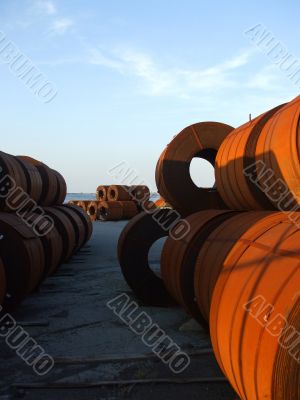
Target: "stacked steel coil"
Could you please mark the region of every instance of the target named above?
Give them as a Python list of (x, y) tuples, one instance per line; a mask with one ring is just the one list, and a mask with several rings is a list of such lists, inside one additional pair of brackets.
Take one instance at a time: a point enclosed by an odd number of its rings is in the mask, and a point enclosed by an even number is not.
[(16, 157), (0, 152), (0, 191), (1, 195), (0, 228), (0, 305), (7, 309), (15, 308), (24, 298), (37, 289), (44, 279), (55, 273), (61, 264), (67, 262), (89, 239), (92, 233), (92, 226), (89, 218), (79, 207), (70, 205), (62, 205), (66, 195), (66, 183), (61, 174), (44, 164), (30, 157), (20, 156)]
[[(300, 399), (299, 383), (300, 371), (300, 232), (299, 192), (300, 188), (299, 160), (300, 156), (299, 126), (300, 116), (300, 96), (286, 105), (279, 106), (234, 130), (210, 123), (204, 125), (199, 124), (186, 128), (170, 143), (161, 156), (156, 169), (156, 179), (160, 193), (185, 219), (172, 220), (171, 210), (163, 209), (164, 215), (158, 220), (152, 212), (145, 212), (132, 219), (121, 234), (118, 245), (118, 257), (124, 277), (136, 296), (147, 305), (168, 306), (175, 303), (183, 307), (188, 314), (209, 330), (215, 355), (222, 370), (241, 399)], [(188, 169), (189, 162), (196, 155), (195, 144), (208, 152), (199, 156), (215, 162), (216, 186), (208, 195), (202, 188), (195, 189), (192, 185)], [(149, 250), (153, 243), (161, 237), (167, 237), (162, 249), (159, 276), (150, 268), (148, 260)], [(211, 153), (204, 132), (215, 132), (216, 125), (221, 131)], [(168, 230), (164, 229), (162, 222), (170, 219)]]
[(300, 167), (299, 163), (300, 143), (299, 136), (300, 96), (290, 102), (277, 107), (261, 115), (255, 119), (236, 129), (224, 140), (216, 157), (216, 183), (220, 194), (229, 208), (240, 209), (259, 209), (300, 210)]
[[(68, 203), (75, 204), (83, 209), (90, 217), (92, 221), (98, 220), (107, 221), (127, 220), (132, 218), (140, 212), (145, 207), (149, 207), (150, 192), (148, 187), (144, 185), (135, 186), (115, 185), (99, 185), (96, 190), (96, 200), (84, 200), (86, 201), (73, 200)], [(156, 206), (152, 202), (151, 205)]]
[(155, 177), (158, 190), (160, 194), (167, 202), (184, 216), (199, 210), (211, 208), (216, 209), (221, 209), (226, 207), (221, 197), (215, 188), (200, 188), (195, 185), (190, 176), (190, 164), (193, 158), (197, 157), (205, 159), (214, 166), (217, 152), (225, 138), (233, 131), (233, 127), (217, 122), (204, 122), (192, 125), (184, 129), (170, 142), (161, 155), (157, 163)]

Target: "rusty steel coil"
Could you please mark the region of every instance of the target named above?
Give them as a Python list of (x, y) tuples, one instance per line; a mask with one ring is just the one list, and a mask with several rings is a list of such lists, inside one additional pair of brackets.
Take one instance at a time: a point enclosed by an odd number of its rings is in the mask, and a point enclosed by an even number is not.
[(63, 176), (57, 171), (53, 169), (51, 169), (52, 174), (54, 174), (57, 182), (57, 191), (53, 201), (53, 205), (60, 205), (64, 203), (66, 197), (67, 191), (67, 187), (66, 182)]
[(49, 215), (45, 214), (40, 214), (34, 210), (28, 212), (26, 219), (27, 224), (31, 226), (35, 233), (40, 239), (43, 246), (44, 253), (45, 257), (45, 266), (43, 275), (42, 280), (55, 273), (62, 261), (63, 253), (63, 245), (61, 236), (55, 226), (53, 219)]
[[(119, 238), (118, 245), (118, 257), (122, 272), (127, 283), (134, 293), (136, 297), (145, 304), (153, 306), (167, 306), (174, 305), (175, 301), (170, 295), (167, 290), (162, 279), (157, 274), (153, 272), (149, 265), (148, 256), (151, 246), (158, 240), (168, 235), (168, 231), (164, 229), (146, 212), (142, 212), (129, 221), (123, 230)], [(166, 213), (165, 209), (160, 212)]]
[(57, 207), (44, 207), (45, 213), (53, 219), (55, 226), (59, 233), (61, 237), (62, 241), (63, 249), (61, 261), (65, 262), (69, 261), (73, 254), (76, 249), (77, 244), (76, 239), (76, 234), (74, 226), (67, 215)]
[(189, 126), (181, 131), (168, 145), (161, 155), (156, 168), (156, 182), (160, 195), (177, 210), (184, 216), (203, 209), (223, 209), (225, 206), (218, 192), (215, 188), (199, 188), (193, 182), (190, 175), (190, 163), (194, 157), (199, 157), (208, 161), (214, 166), (217, 151), (223, 141), (234, 128), (228, 125), (216, 122), (203, 122)]
[(24, 173), (26, 178), (27, 186), (27, 192), (31, 199), (32, 199), (37, 203), (39, 203), (41, 198), (42, 190), (42, 180), (39, 172), (35, 166), (25, 160), (18, 157), (15, 157), (15, 159), (19, 164), (23, 170)]
[(131, 200), (130, 188), (129, 186), (121, 185), (110, 185), (107, 191), (107, 200), (110, 201), (127, 201)]
[(130, 219), (137, 215), (139, 212), (138, 208), (135, 202), (133, 201), (122, 201), (121, 204), (123, 212), (122, 213), (122, 219)]
[(91, 220), (91, 221), (95, 221), (97, 219), (98, 209), (100, 202), (96, 201), (90, 201), (87, 205), (86, 207), (86, 211), (89, 216)]
[[(27, 181), (23, 170), (21, 166), (16, 159), (12, 156), (3, 152), (0, 152), (0, 165), (1, 169), (0, 174), (1, 185), (0, 190), (1, 194), (0, 205), (0, 210), (10, 211), (10, 207), (6, 204), (10, 199), (10, 195), (15, 191), (12, 189), (18, 188), (22, 191), (28, 193)], [(10, 201), (14, 203), (14, 201)]]
[(93, 230), (93, 226), (90, 218), (82, 208), (78, 206), (72, 205), (67, 205), (65, 206), (70, 208), (75, 212), (76, 212), (81, 219), (85, 227), (85, 235), (84, 244), (89, 240), (92, 234)]
[(54, 201), (57, 195), (58, 187), (58, 183), (56, 175), (53, 172), (47, 165), (31, 157), (27, 156), (18, 156), (18, 158), (27, 162), (35, 166), (40, 174), (42, 181), (42, 191), (39, 203), (43, 206), (49, 206), (54, 204)]
[(186, 311), (204, 326), (206, 326), (206, 322), (203, 318), (195, 301), (194, 284), (194, 272), (196, 259), (200, 249), (211, 232), (224, 221), (232, 217), (236, 212), (225, 210), (205, 210), (193, 214), (186, 218), (186, 222), (188, 223), (190, 228), (186, 235), (179, 240), (170, 235), (166, 241), (163, 248), (161, 258), (161, 272), (162, 278), (169, 292)]
[(79, 200), (71, 200), (66, 203), (69, 205), (78, 205)]
[(79, 207), (84, 211), (87, 212), (87, 208), (89, 204), (92, 201), (90, 200), (80, 200), (82, 201), (78, 201), (74, 203), (69, 202), (68, 204), (71, 205), (75, 205)]
[[(231, 132), (225, 139), (221, 145), (216, 157), (216, 164), (215, 169), (216, 183), (219, 193), (228, 207), (232, 209), (245, 210), (262, 210), (266, 209), (273, 210), (274, 208), (271, 202), (258, 185), (253, 182), (253, 173), (258, 174), (255, 167), (256, 155), (256, 146), (263, 128), (276, 112), (284, 106), (280, 105), (250, 121)], [(248, 170), (251, 169), (251, 175), (252, 179), (249, 179)]]
[(277, 223), (269, 223), (273, 216), (268, 216), (253, 225), (236, 243), (226, 258), (213, 292), (210, 314), (210, 329), (213, 348), (218, 362), (241, 400), (256, 399), (298, 399), (300, 394), (299, 387), (300, 364), (299, 358), (300, 300), (299, 292), (300, 282), (300, 258), (299, 253), (300, 231), (297, 225), (290, 221), (287, 214), (280, 213)]
[(65, 214), (69, 219), (73, 226), (75, 233), (75, 247), (73, 251), (74, 253), (78, 251), (82, 246), (85, 242), (86, 234), (86, 226), (80, 215), (73, 208), (65, 206), (55, 206), (54, 208), (59, 210)]
[(130, 186), (130, 192), (132, 199), (138, 202), (147, 201), (149, 200), (150, 196), (150, 189), (145, 185), (137, 185), (133, 186)]
[(98, 219), (104, 220), (106, 221), (121, 220), (123, 217), (123, 209), (122, 202), (118, 201), (107, 201), (105, 202), (100, 202), (98, 206), (98, 213), (97, 215)]
[(56, 272), (63, 260), (63, 244), (61, 236), (55, 226), (45, 235), (40, 238), (43, 246), (45, 257), (45, 266), (44, 273), (42, 279), (43, 280), (52, 275)]
[(298, 97), (280, 109), (266, 124), (263, 128), (257, 143), (256, 152), (256, 160), (264, 166), (258, 178), (258, 180), (269, 196), (270, 200), (277, 209), (284, 210), (299, 209), (300, 203), (300, 163), (299, 165), (300, 149), (299, 121), (300, 115), (300, 95)]
[(224, 221), (210, 233), (203, 244), (199, 249), (194, 268), (194, 291), (197, 304), (203, 318), (209, 322), (209, 314), (212, 294), (221, 270), (225, 259), (236, 242), (252, 225), (266, 216), (270, 215), (272, 212), (264, 211), (250, 211), (237, 214), (233, 214), (230, 219)]
[(44, 248), (45, 256), (45, 273), (43, 279), (54, 274), (56, 272), (63, 260), (63, 242), (61, 236), (58, 231), (55, 225), (46, 235), (41, 237), (41, 240)]
[(99, 201), (107, 201), (107, 194), (109, 187), (109, 185), (101, 185), (97, 187), (96, 192), (96, 199)]
[(44, 274), (45, 266), (45, 258), (43, 246), (40, 240), (29, 226), (22, 221), (19, 217), (14, 214), (0, 212), (0, 228), (1, 234), (0, 247), (1, 257), (4, 265), (6, 278), (7, 290), (6, 302), (10, 305), (15, 305), (22, 301), (27, 295), (37, 288), (41, 281)]
[(2, 306), (3, 305), (6, 294), (6, 281), (5, 268), (2, 260), (0, 257), (0, 306)]

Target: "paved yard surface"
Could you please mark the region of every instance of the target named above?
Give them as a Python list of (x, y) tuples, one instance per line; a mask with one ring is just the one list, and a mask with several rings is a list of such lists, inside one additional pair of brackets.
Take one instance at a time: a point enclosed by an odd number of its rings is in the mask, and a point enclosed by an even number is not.
[[(42, 400), (95, 399), (153, 399), (157, 400), (180, 399), (235, 400), (237, 397), (227, 382), (223, 380), (222, 375), (211, 352), (202, 349), (210, 349), (209, 337), (179, 308), (167, 309), (140, 306), (141, 311), (146, 311), (151, 317), (191, 358), (191, 364), (183, 373), (176, 375), (144, 345), (139, 336), (135, 334), (106, 306), (106, 302), (122, 293), (132, 295), (121, 274), (116, 255), (117, 239), (126, 222), (95, 222), (93, 235), (89, 243), (67, 264), (62, 265), (58, 273), (43, 284), (37, 293), (30, 296), (13, 315), (24, 328), (55, 360), (55, 367), (45, 376), (37, 376), (6, 344), (4, 339), (0, 338), (1, 365), (0, 370), (0, 400), (9, 399)], [(151, 264), (157, 268), (159, 264), (160, 243), (151, 250)], [(214, 381), (216, 377), (221, 379)]]

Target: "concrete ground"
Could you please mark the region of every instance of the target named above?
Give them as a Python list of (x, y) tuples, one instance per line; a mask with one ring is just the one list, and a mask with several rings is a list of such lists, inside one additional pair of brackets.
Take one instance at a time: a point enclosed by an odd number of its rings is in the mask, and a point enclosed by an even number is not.
[[(144, 345), (139, 336), (131, 331), (105, 304), (123, 292), (132, 297), (132, 293), (123, 278), (118, 264), (116, 249), (118, 237), (126, 222), (95, 222), (93, 235), (89, 243), (77, 253), (69, 263), (62, 266), (56, 275), (46, 280), (37, 292), (24, 301), (13, 316), (32, 337), (54, 358), (55, 366), (46, 376), (39, 376), (7, 346), (3, 338), (0, 338), (1, 363), (0, 368), (0, 400), (20, 398), (27, 400), (43, 399), (47, 400), (90, 399), (151, 399), (162, 400), (186, 398), (190, 399), (233, 400), (238, 398), (224, 379), (211, 352), (204, 350), (210, 348), (209, 337), (179, 308), (155, 308), (140, 306), (141, 311), (145, 311), (183, 350), (190, 354), (191, 364), (182, 374), (175, 374)], [(151, 264), (156, 270), (159, 265), (160, 242), (151, 251)]]

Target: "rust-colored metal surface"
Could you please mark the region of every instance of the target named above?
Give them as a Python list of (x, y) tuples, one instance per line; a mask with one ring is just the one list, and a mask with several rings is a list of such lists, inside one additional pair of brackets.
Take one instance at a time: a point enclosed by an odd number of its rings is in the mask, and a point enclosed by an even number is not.
[(54, 201), (57, 195), (58, 189), (58, 184), (57, 177), (48, 166), (40, 161), (34, 159), (34, 158), (27, 156), (18, 156), (19, 159), (24, 160), (29, 163), (35, 166), (40, 174), (42, 181), (42, 191), (39, 203), (44, 206), (49, 206), (54, 204)]
[(62, 257), (62, 262), (66, 262), (70, 259), (73, 254), (75, 250), (77, 245), (76, 238), (76, 234), (74, 226), (67, 215), (57, 207), (44, 207), (46, 214), (50, 216), (53, 220), (56, 228), (61, 236), (63, 248)]
[(78, 205), (78, 202), (80, 201), (74, 200), (70, 200), (70, 202), (69, 200), (67, 204), (72, 205)]
[(120, 201), (123, 210), (122, 215), (122, 219), (130, 219), (132, 218), (139, 213), (138, 207), (134, 201), (122, 201), (121, 203)]
[[(52, 225), (52, 221), (49, 221), (49, 216), (45, 215), (44, 218), (41, 214), (31, 210), (26, 219), (27, 223), (33, 225), (35, 234), (40, 234), (39, 237), (43, 246), (44, 253), (45, 257), (45, 266), (41, 282), (49, 276), (55, 273), (62, 261), (63, 253), (63, 245), (62, 238), (56, 227)], [(45, 221), (48, 221), (50, 224), (48, 229), (45, 225)]]
[(133, 186), (130, 186), (130, 191), (132, 198), (133, 199), (138, 202), (144, 201), (148, 201), (150, 197), (150, 190), (147, 186), (143, 185), (137, 185)]
[(90, 201), (87, 206), (86, 211), (89, 216), (91, 220), (91, 221), (95, 221), (97, 218), (98, 209), (98, 205), (101, 203), (97, 201)]
[(107, 193), (109, 186), (110, 185), (101, 185), (97, 187), (96, 192), (96, 199), (99, 201), (107, 201)]
[(63, 243), (62, 238), (58, 231), (56, 227), (53, 227), (46, 235), (41, 237), (41, 241), (43, 245), (45, 256), (45, 268), (42, 280), (47, 278), (47, 277), (52, 275), (56, 272), (60, 265), (62, 261), (63, 255)]
[(93, 230), (93, 226), (90, 218), (82, 208), (78, 206), (74, 205), (67, 205), (66, 207), (72, 208), (71, 209), (75, 212), (76, 212), (81, 219), (85, 227), (85, 235), (84, 244), (89, 240), (92, 234)]
[(3, 305), (6, 293), (6, 278), (4, 265), (2, 260), (0, 257), (0, 303), (1, 307)]
[[(275, 209), (267, 197), (249, 178), (243, 171), (255, 163), (255, 154), (257, 141), (262, 130), (265, 125), (283, 105), (281, 105), (265, 113), (241, 126), (230, 133), (221, 145), (216, 157), (216, 164), (215, 169), (216, 183), (219, 193), (228, 207), (232, 209), (246, 210)], [(256, 172), (255, 166), (250, 169)]]
[[(164, 229), (147, 213), (143, 212), (130, 220), (123, 230), (119, 238), (118, 245), (118, 257), (122, 272), (126, 281), (133, 291), (137, 298), (147, 305), (158, 306), (169, 306), (174, 304), (175, 302), (169, 294), (161, 278), (150, 268), (148, 258), (149, 251), (152, 245), (159, 239), (167, 236), (168, 232)], [(169, 211), (161, 210), (161, 213), (166, 213)]]
[(234, 128), (228, 125), (216, 122), (203, 122), (189, 126), (183, 130), (170, 142), (161, 155), (156, 168), (156, 182), (158, 190), (162, 197), (184, 216), (203, 209), (221, 209), (226, 208), (218, 192), (215, 188), (199, 188), (193, 182), (190, 175), (190, 163), (194, 157), (198, 157), (206, 159), (214, 166), (216, 154), (222, 142)]
[[(182, 305), (188, 313), (196, 319), (205, 327), (206, 323), (195, 301), (194, 284), (194, 273), (196, 258), (201, 247), (210, 233), (225, 220), (232, 217), (236, 213), (231, 211), (211, 210), (205, 210), (191, 215), (185, 219), (191, 228), (183, 238), (179, 240), (169, 236), (164, 245), (161, 257), (161, 274), (164, 282), (171, 295), (176, 299), (178, 303)], [(173, 228), (176, 230), (176, 226)]]
[(122, 185), (110, 185), (107, 192), (107, 200), (110, 201), (127, 201), (131, 200), (130, 188), (128, 186)]
[(250, 211), (241, 213), (236, 215), (232, 215), (230, 219), (219, 224), (210, 234), (206, 239), (205, 242), (199, 250), (195, 264), (194, 283), (194, 289), (196, 301), (200, 311), (206, 321), (209, 321), (209, 314), (212, 294), (217, 280), (221, 271), (225, 259), (236, 242), (251, 226), (261, 219), (270, 214), (270, 212), (265, 211)]
[(75, 233), (75, 247), (73, 251), (73, 253), (77, 252), (82, 246), (84, 244), (86, 236), (86, 226), (84, 222), (77, 212), (70, 207), (64, 206), (55, 206), (54, 208), (59, 210), (63, 212), (69, 219), (73, 226)]
[(5, 270), (7, 289), (7, 297), (5, 302), (8, 306), (12, 306), (16, 305), (20, 302), (31, 292), (37, 288), (43, 277), (45, 268), (45, 258), (43, 246), (40, 239), (34, 234), (33, 230), (29, 227), (17, 216), (12, 214), (0, 212), (0, 229), (2, 237), (0, 241), (0, 251)]
[[(9, 199), (9, 191), (16, 187), (20, 187), (24, 192), (28, 192), (27, 182), (26, 177), (23, 170), (21, 166), (16, 159), (12, 156), (3, 152), (0, 152), (0, 159), (1, 175), (1, 179), (5, 178), (4, 186), (6, 191), (6, 193), (3, 192), (0, 201), (0, 210), (4, 210), (10, 211), (10, 209), (6, 206), (5, 202), (8, 197)], [(4, 195), (7, 193), (7, 196)]]
[(66, 182), (63, 176), (57, 171), (53, 169), (51, 169), (52, 174), (54, 174), (56, 179), (57, 185), (57, 191), (53, 201), (53, 205), (60, 205), (64, 203), (66, 197), (67, 191), (67, 187)]
[(98, 208), (98, 213), (97, 215), (99, 219), (104, 220), (121, 220), (123, 217), (123, 209), (122, 202), (116, 201), (109, 201), (105, 202), (100, 202)]
[(86, 201), (78, 201), (74, 203), (73, 201), (73, 203), (69, 202), (68, 204), (73, 205), (75, 205), (79, 207), (84, 211), (87, 212), (87, 207), (90, 202), (90, 200)]
[(276, 213), (262, 219), (253, 225), (237, 241), (226, 258), (213, 292), (210, 314), (210, 329), (214, 352), (221, 367), (241, 399), (298, 399), (300, 368), (298, 359), (299, 355), (299, 341), (296, 329), (300, 327), (300, 300), (299, 296), (300, 278), (300, 229), (283, 213)]
[(29, 194), (30, 198), (39, 203), (41, 198), (42, 190), (42, 180), (39, 172), (35, 166), (24, 159), (18, 158), (20, 157), (15, 157), (15, 159), (20, 165), (25, 175), (27, 184), (27, 193)]
[[(300, 203), (300, 165), (299, 161), (300, 153), (300, 136), (299, 132), (300, 104), (300, 95), (298, 97), (283, 107), (267, 122), (262, 131), (257, 144), (256, 153), (256, 157), (257, 161), (263, 162), (265, 166), (273, 172), (268, 174), (267, 187), (272, 189), (269, 190), (271, 200), (276, 208), (283, 210), (289, 210), (295, 207), (299, 209)], [(266, 175), (261, 173), (259, 181), (263, 187), (266, 185)], [(286, 192), (286, 196), (282, 196)]]
[(61, 236), (58, 231), (56, 227), (54, 227), (44, 236), (40, 238), (44, 247), (45, 257), (46, 262), (44, 278), (54, 274), (56, 272), (63, 260), (63, 242)]

